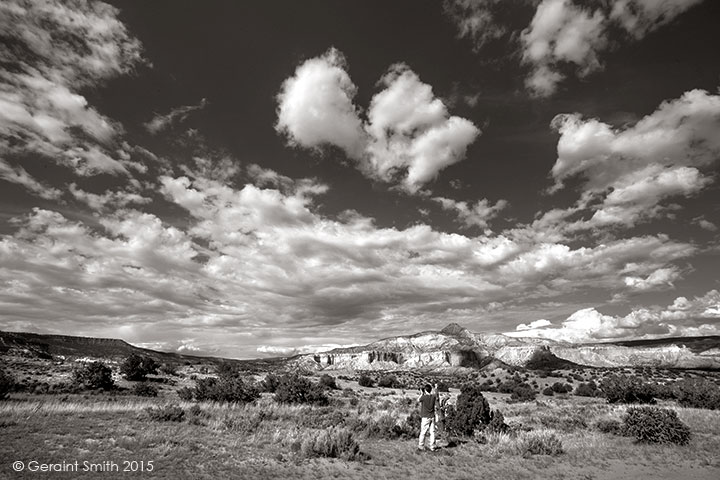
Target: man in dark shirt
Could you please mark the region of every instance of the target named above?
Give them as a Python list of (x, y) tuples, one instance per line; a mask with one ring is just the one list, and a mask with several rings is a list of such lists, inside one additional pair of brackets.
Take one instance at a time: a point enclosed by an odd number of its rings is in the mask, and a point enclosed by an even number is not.
[(424, 450), (425, 446), (425, 438), (429, 433), (429, 449), (434, 452), (435, 448), (435, 410), (437, 399), (437, 394), (432, 392), (432, 387), (428, 383), (421, 392), (420, 396), (418, 398), (418, 403), (420, 403), (421, 425), (418, 448), (420, 450)]

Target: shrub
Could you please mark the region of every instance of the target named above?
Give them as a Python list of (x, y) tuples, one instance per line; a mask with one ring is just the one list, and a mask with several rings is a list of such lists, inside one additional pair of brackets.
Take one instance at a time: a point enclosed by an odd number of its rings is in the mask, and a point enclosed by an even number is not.
[(141, 356), (136, 354), (131, 354), (122, 364), (120, 367), (120, 372), (127, 380), (136, 381), (144, 381), (148, 374), (156, 374), (159, 367), (158, 363), (153, 358), (145, 356)]
[(633, 436), (640, 442), (655, 443), (674, 443), (680, 445), (685, 445), (689, 442), (690, 434), (690, 429), (678, 418), (677, 413), (673, 410), (657, 408), (658, 407), (636, 407), (634, 408), (629, 408), (624, 419), (624, 428), (628, 435)]
[(324, 374), (320, 377), (319, 381), (320, 385), (327, 389), (331, 389), (334, 390), (338, 389), (335, 378), (332, 376), (328, 374)]
[(558, 393), (560, 394), (567, 393), (572, 391), (572, 386), (566, 383), (558, 382), (556, 382), (550, 387), (554, 393)]
[(359, 377), (358, 382), (359, 386), (368, 387), (372, 387), (374, 386), (374, 382), (372, 378), (369, 376), (364, 374)]
[(98, 389), (109, 390), (115, 387), (112, 377), (112, 369), (100, 361), (87, 363), (76, 369), (73, 373), (73, 383), (78, 387), (84, 389)]
[(594, 397), (601, 393), (597, 390), (597, 385), (592, 381), (586, 383), (580, 383), (576, 388), (574, 394), (577, 396)]
[(671, 389), (672, 395), (682, 407), (698, 408), (715, 410), (720, 408), (720, 387), (716, 384), (706, 379), (684, 379), (674, 383)]
[(445, 423), (447, 431), (453, 435), (466, 436), (472, 436), (475, 429), (481, 428), (489, 423), (491, 419), (489, 404), (482, 394), (479, 386), (475, 384), (466, 384), (461, 388), (461, 392), (457, 399), (456, 407), (447, 406)]
[(601, 432), (608, 433), (621, 436), (626, 434), (624, 425), (620, 421), (612, 419), (600, 419), (595, 424), (595, 428)]
[(194, 391), (194, 396), (197, 401), (213, 401), (227, 403), (249, 403), (254, 401), (261, 395), (254, 383), (245, 381), (238, 376), (232, 376), (228, 373), (224, 373), (220, 378), (210, 377), (202, 379), (197, 379)]
[(601, 389), (603, 394), (609, 403), (655, 403), (653, 386), (636, 377), (615, 375), (611, 375), (601, 381)]
[(318, 384), (314, 384), (309, 380), (296, 374), (286, 374), (281, 377), (277, 388), (274, 397), (277, 402), (286, 403), (328, 405), (328, 398)]
[(146, 397), (155, 397), (158, 395), (158, 391), (157, 387), (148, 382), (142, 382), (134, 385), (132, 391), (134, 395)]
[(391, 374), (387, 374), (380, 377), (378, 381), (378, 387), (393, 388), (399, 386), (398, 381), (396, 376)]
[(561, 442), (554, 433), (545, 431), (530, 431), (518, 438), (518, 449), (523, 456), (536, 455), (558, 455), (564, 452)]
[(266, 376), (261, 385), (264, 391), (270, 393), (275, 393), (280, 381), (279, 377), (274, 374), (270, 373), (266, 375)]
[(491, 412), (491, 418), (487, 428), (488, 432), (493, 433), (506, 433), (510, 427), (505, 423), (503, 414), (499, 410), (495, 410)]
[(159, 371), (164, 374), (172, 376), (176, 376), (177, 374), (177, 368), (174, 364), (164, 363), (159, 367)]
[(161, 407), (150, 407), (146, 410), (150, 419), (156, 421), (165, 421), (182, 422), (185, 416), (185, 411), (180, 406), (172, 404)]
[(518, 385), (514, 387), (511, 393), (511, 399), (515, 401), (531, 401), (535, 399), (537, 392), (531, 387), (525, 383)]
[(339, 458), (350, 461), (355, 460), (362, 457), (359, 444), (355, 439), (353, 433), (343, 428), (332, 428), (321, 432), (317, 435), (308, 435), (302, 442), (300, 450), (304, 456), (309, 457), (319, 456), (333, 458)]
[(553, 387), (548, 386), (542, 390), (542, 394), (546, 396), (553, 396), (554, 394), (554, 390), (551, 388)]
[(179, 389), (176, 392), (180, 399), (186, 401), (190, 401), (192, 400), (194, 395), (194, 390), (191, 388), (187, 387), (183, 387)]
[(6, 398), (9, 394), (11, 392), (15, 389), (16, 383), (14, 377), (4, 372), (5, 371), (0, 371), (0, 399)]

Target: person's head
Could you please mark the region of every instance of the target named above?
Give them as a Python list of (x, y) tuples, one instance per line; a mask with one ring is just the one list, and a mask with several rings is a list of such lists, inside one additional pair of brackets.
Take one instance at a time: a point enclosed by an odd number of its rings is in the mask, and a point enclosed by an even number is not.
[(430, 384), (426, 384), (424, 387), (425, 394), (426, 393), (430, 393), (432, 390), (432, 388)]

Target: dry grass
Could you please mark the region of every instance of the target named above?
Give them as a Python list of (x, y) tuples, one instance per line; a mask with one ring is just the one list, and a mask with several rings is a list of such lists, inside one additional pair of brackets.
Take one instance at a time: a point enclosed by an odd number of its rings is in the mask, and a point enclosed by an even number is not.
[[(693, 436), (688, 447), (641, 445), (629, 438), (600, 433), (591, 427), (598, 418), (621, 418), (626, 408), (604, 404), (600, 399), (552, 398), (529, 403), (509, 403), (504, 395), (489, 395), (490, 405), (503, 411), (508, 422), (521, 427), (516, 434), (489, 434), (483, 444), (472, 440), (432, 453), (415, 451), (416, 438), (381, 440), (360, 430), (354, 435), (364, 455), (353, 461), (312, 456), (313, 448), (318, 449), (316, 440), (335, 423), (350, 425), (378, 420), (389, 415), (400, 423), (416, 407), (404, 399), (414, 397), (414, 392), (359, 392), (357, 405), (351, 406), (342, 392), (334, 392), (335, 405), (327, 408), (277, 404), (268, 395), (251, 405), (200, 404), (193, 415), (193, 402), (175, 402), (187, 412), (184, 422), (160, 422), (148, 420), (147, 407), (165, 405), (168, 400), (96, 397), (67, 399), (27, 396), (0, 403), (0, 433), (2, 437), (0, 479), (10, 475), (10, 462), (16, 460), (51, 463), (63, 461), (153, 460), (155, 470), (146, 478), (191, 479), (238, 478), (347, 478), (351, 479), (416, 478), (501, 478), (505, 479), (556, 478), (612, 478), (628, 471), (627, 478), (671, 478), (670, 474), (693, 478), (720, 478), (720, 412), (677, 408), (680, 418), (690, 426)], [(553, 437), (561, 442), (563, 453), (551, 456), (528, 453), (528, 442), (539, 440), (542, 444)], [(138, 478), (138, 473), (112, 472), (113, 478)], [(78, 478), (78, 474), (53, 472), (51, 478)], [(11, 478), (35, 478), (39, 473), (24, 472)]]

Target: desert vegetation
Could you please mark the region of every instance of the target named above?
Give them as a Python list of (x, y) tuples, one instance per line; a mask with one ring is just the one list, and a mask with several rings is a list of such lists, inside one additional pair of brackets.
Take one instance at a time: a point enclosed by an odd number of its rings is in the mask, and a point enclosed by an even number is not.
[[(9, 459), (53, 461), (62, 458), (89, 459), (132, 457), (155, 461), (155, 478), (219, 478), (224, 477), (331, 478), (480, 477), (514, 478), (573, 477), (613, 478), (613, 472), (632, 470), (640, 477), (675, 478), (692, 465), (697, 478), (716, 478), (720, 468), (720, 422), (718, 378), (711, 372), (668, 372), (594, 369), (525, 371), (517, 369), (467, 370), (448, 375), (413, 372), (373, 372), (243, 371), (230, 364), (157, 366), (141, 376), (131, 375), (122, 360), (113, 362), (88, 361), (54, 365), (55, 373), (32, 366), (0, 374), (0, 426)], [(416, 400), (419, 386), (426, 382), (442, 385), (450, 399), (439, 451), (420, 453), (415, 450), (420, 421)], [(130, 364), (143, 366), (136, 358)]]

